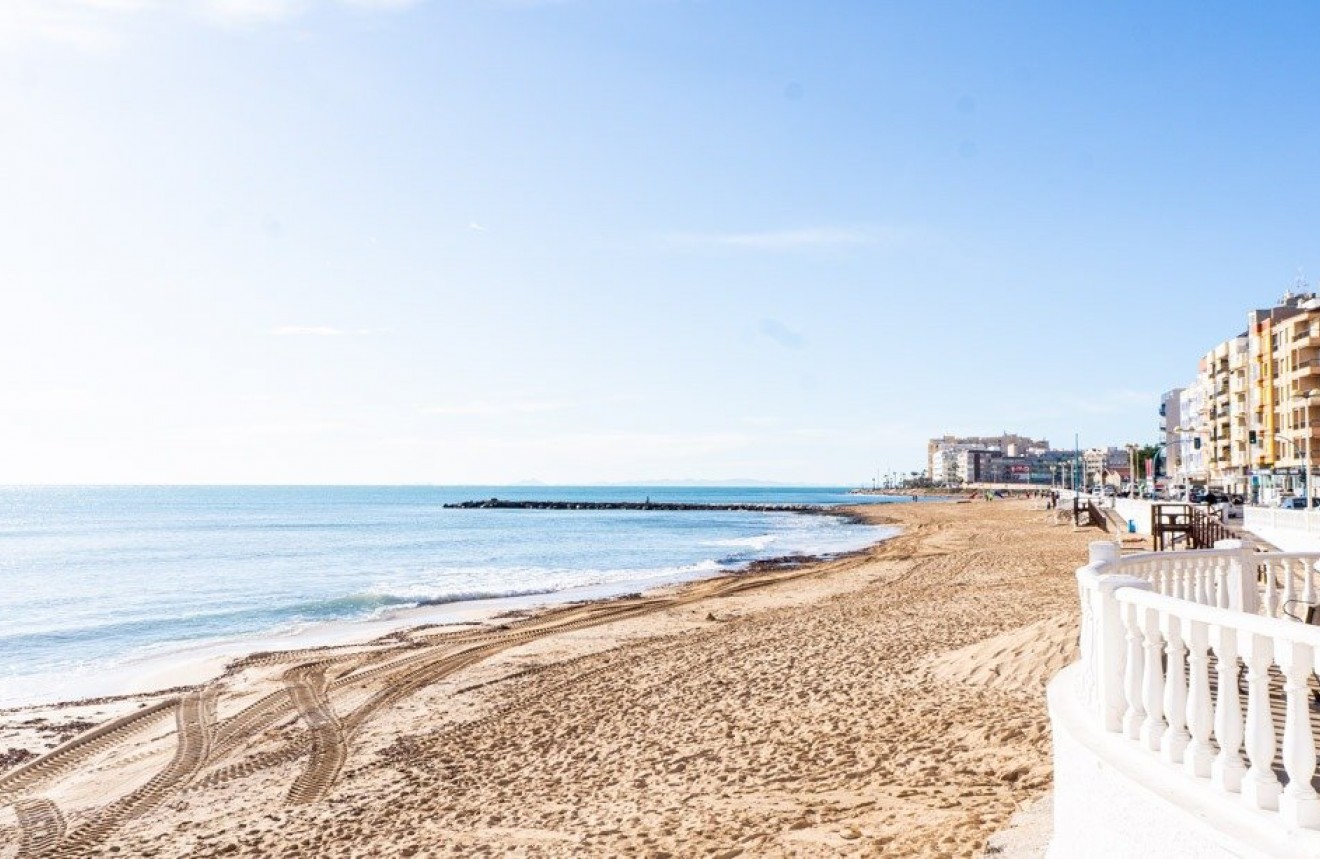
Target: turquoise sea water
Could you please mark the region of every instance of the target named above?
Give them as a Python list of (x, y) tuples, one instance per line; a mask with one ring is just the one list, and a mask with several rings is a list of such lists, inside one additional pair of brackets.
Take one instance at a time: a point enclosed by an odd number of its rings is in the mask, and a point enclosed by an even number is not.
[(320, 624), (380, 618), (412, 605), (541, 594), (544, 601), (627, 591), (736, 569), (754, 560), (795, 553), (829, 554), (863, 547), (893, 533), (890, 529), (851, 524), (839, 517), (743, 512), (444, 510), (445, 502), (495, 497), (515, 499), (789, 503), (883, 503), (885, 499), (828, 488), (512, 487), (0, 487), (0, 708), (78, 693), (82, 679), (198, 644), (282, 634)]

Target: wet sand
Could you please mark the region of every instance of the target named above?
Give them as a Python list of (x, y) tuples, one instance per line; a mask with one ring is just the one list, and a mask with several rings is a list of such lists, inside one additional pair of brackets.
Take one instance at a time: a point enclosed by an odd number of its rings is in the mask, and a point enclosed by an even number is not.
[(359, 645), (253, 655), (208, 684), (157, 694), (11, 712), (0, 716), (0, 859), (21, 856), (975, 856), (1016, 810), (1048, 789), (1051, 769), (1043, 683), (1075, 655), (1076, 569), (1097, 530), (1075, 531), (1029, 500), (857, 507), (858, 514), (903, 525), (904, 534), (856, 555), (807, 567), (757, 571), (651, 593), (462, 626), (414, 628)]

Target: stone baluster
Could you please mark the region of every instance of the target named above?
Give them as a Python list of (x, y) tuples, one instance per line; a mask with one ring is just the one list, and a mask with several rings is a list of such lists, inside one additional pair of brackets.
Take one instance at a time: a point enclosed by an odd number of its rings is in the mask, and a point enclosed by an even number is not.
[(1280, 608), (1284, 613), (1296, 611), (1294, 603), (1296, 596), (1295, 582), (1293, 564), (1291, 559), (1283, 559), (1281, 563), (1283, 583), (1282, 598)]
[(1192, 569), (1190, 575), (1195, 587), (1194, 599), (1196, 603), (1203, 605), (1214, 605), (1215, 597), (1215, 586), (1212, 573), (1206, 564), (1204, 558), (1199, 557), (1188, 563)]
[[(1279, 810), (1289, 825), (1301, 828), (1320, 828), (1320, 797), (1310, 784), (1316, 768), (1316, 755), (1309, 715), (1309, 677), (1314, 667), (1313, 647), (1299, 643), (1279, 641), (1276, 648), (1276, 657), (1285, 679), (1284, 688), (1286, 698), (1282, 758), (1289, 781), (1279, 800)], [(1309, 563), (1304, 563), (1303, 568), (1309, 567)]]
[(1303, 577), (1302, 601), (1308, 606), (1312, 606), (1316, 605), (1315, 570), (1314, 563), (1310, 559), (1306, 559), (1299, 562)]
[(1101, 543), (1091, 543), (1090, 563), (1076, 571), (1081, 611), (1079, 646), (1082, 670), (1079, 677), (1079, 691), (1081, 699), (1088, 708), (1099, 712), (1100, 636), (1097, 627), (1098, 620), (1100, 592), (1098, 585), (1110, 555), (1117, 557), (1117, 552), (1102, 550), (1097, 555), (1097, 547)]
[(1231, 567), (1226, 559), (1218, 557), (1208, 562), (1214, 578), (1214, 590), (1215, 598), (1213, 603), (1216, 607), (1225, 608), (1230, 607), (1230, 595)]
[(1212, 702), (1209, 683), (1208, 628), (1204, 622), (1192, 621), (1188, 623), (1186, 639), (1190, 672), (1188, 693), (1186, 705), (1186, 718), (1190, 735), (1190, 741), (1183, 755), (1184, 768), (1189, 775), (1196, 777), (1210, 777), (1214, 751), (1210, 741), (1212, 722)]
[(1265, 636), (1249, 633), (1243, 633), (1243, 658), (1247, 665), (1248, 699), (1245, 731), (1246, 751), (1251, 764), (1242, 781), (1242, 792), (1247, 802), (1256, 808), (1277, 809), (1280, 784), (1273, 771), (1273, 762), (1276, 748), (1274, 724), (1269, 701), (1269, 669), (1273, 656), (1272, 640)]
[[(1216, 603), (1217, 607), (1229, 608), (1233, 605), (1234, 571), (1230, 560), (1225, 558), (1216, 558), (1209, 562), (1213, 566), (1217, 584), (1217, 598)], [(1253, 582), (1252, 587), (1256, 587)]]
[(1214, 719), (1214, 735), (1220, 749), (1212, 764), (1211, 777), (1216, 786), (1227, 792), (1240, 792), (1246, 766), (1240, 752), (1243, 736), (1243, 716), (1239, 693), (1238, 639), (1236, 630), (1216, 625), (1211, 628), (1211, 641), (1217, 660), (1216, 674), (1217, 680)]
[(1188, 693), (1184, 660), (1186, 650), (1183, 640), (1181, 618), (1167, 613), (1161, 620), (1162, 631), (1165, 639), (1165, 652), (1167, 668), (1164, 686), (1163, 710), (1168, 725), (1161, 738), (1160, 749), (1163, 758), (1173, 763), (1181, 763), (1190, 738), (1186, 725)]
[(1276, 617), (1278, 613), (1278, 605), (1276, 585), (1277, 562), (1273, 559), (1264, 561), (1265, 573), (1265, 580), (1263, 584), (1264, 615), (1268, 617)]
[(1142, 698), (1145, 715), (1140, 731), (1140, 739), (1147, 748), (1158, 751), (1166, 726), (1163, 716), (1164, 679), (1162, 661), (1162, 637), (1159, 626), (1159, 611), (1144, 607), (1140, 611), (1140, 624), (1143, 635), (1145, 663), (1143, 670)]
[(1083, 567), (1078, 572), (1079, 598), (1081, 610), (1081, 621), (1079, 631), (1079, 648), (1082, 670), (1079, 680), (1079, 690), (1081, 698), (1088, 708), (1096, 707), (1098, 670), (1097, 659), (1096, 634), (1094, 628), (1096, 590), (1093, 585), (1083, 580), (1083, 574), (1089, 574), (1089, 567)]
[[(1136, 707), (1134, 737), (1144, 714), (1139, 701), (1141, 659), (1130, 660), (1127, 653), (1133, 631), (1128, 628), (1124, 617), (1132, 607), (1117, 600), (1115, 594), (1120, 589), (1152, 590), (1152, 582), (1135, 576), (1103, 573), (1116, 567), (1120, 557), (1118, 545), (1107, 541), (1091, 544), (1091, 565), (1078, 570), (1079, 581), (1085, 581), (1087, 590), (1091, 595), (1090, 607), (1092, 612), (1089, 643), (1092, 655), (1090, 661), (1096, 673), (1088, 692), (1093, 688), (1097, 695), (1100, 721), (1107, 732), (1123, 732), (1131, 701)], [(1137, 692), (1130, 696), (1127, 690), (1129, 682)], [(1136, 672), (1135, 679), (1128, 678), (1129, 669)]]
[(1126, 707), (1123, 723), (1124, 734), (1131, 739), (1139, 738), (1146, 713), (1143, 703), (1143, 682), (1144, 655), (1142, 643), (1142, 635), (1137, 606), (1126, 602), (1122, 607), (1122, 620), (1125, 631), (1127, 647), (1125, 666), (1125, 683)]
[(1223, 587), (1227, 592), (1224, 596), (1224, 600), (1216, 605), (1250, 613), (1257, 613), (1259, 605), (1259, 584), (1256, 577), (1257, 564), (1254, 550), (1242, 540), (1216, 540), (1215, 549), (1220, 551), (1213, 561), (1223, 573)]

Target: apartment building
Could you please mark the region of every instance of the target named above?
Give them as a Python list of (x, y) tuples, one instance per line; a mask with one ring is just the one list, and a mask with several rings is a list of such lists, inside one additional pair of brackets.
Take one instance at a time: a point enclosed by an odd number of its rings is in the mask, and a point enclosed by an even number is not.
[(1020, 457), (1039, 454), (1050, 451), (1049, 441), (1043, 439), (1038, 440), (1006, 432), (997, 436), (963, 437), (948, 435), (928, 440), (928, 462), (927, 471), (932, 481), (938, 483), (947, 482), (950, 475), (957, 475), (962, 481), (970, 481), (968, 466), (975, 467), (975, 458), (969, 462), (967, 453), (973, 451), (986, 451), (995, 452), (1005, 457)]
[(1127, 483), (1130, 479), (1131, 456), (1125, 448), (1110, 447), (1108, 448), (1091, 448), (1082, 453), (1082, 459), (1084, 466), (1085, 484), (1089, 486), (1108, 484), (1116, 487)]
[(1169, 441), (1169, 467), (1167, 471), (1176, 487), (1205, 486), (1208, 482), (1207, 456), (1208, 448), (1203, 449), (1203, 444), (1208, 437), (1207, 416), (1207, 385), (1200, 377), (1178, 391), (1178, 421), (1170, 425), (1166, 419), (1166, 437)]
[(1313, 293), (1286, 294), (1275, 307), (1249, 311), (1247, 331), (1216, 346), (1201, 358), (1197, 380), (1179, 395), (1180, 423), (1165, 429), (1170, 432), (1169, 449), (1179, 453), (1176, 473), (1195, 483), (1203, 479), (1212, 487), (1262, 501), (1301, 491), (1308, 449), (1314, 441), (1320, 405), (1320, 299)]

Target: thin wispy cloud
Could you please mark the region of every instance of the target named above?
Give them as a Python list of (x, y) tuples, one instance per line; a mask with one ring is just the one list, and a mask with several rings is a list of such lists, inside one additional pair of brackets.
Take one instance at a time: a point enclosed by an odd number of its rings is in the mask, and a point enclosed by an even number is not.
[(97, 2), (93, 0), (6, 0), (0, 3), (0, 45), (18, 45), (26, 42), (53, 43), (86, 53), (105, 53), (113, 50), (118, 41), (117, 26), (124, 20), (147, 11), (155, 4), (145, 1)]
[(268, 333), (278, 336), (320, 336), (325, 337), (340, 336), (346, 333), (341, 329), (327, 326), (283, 326), (271, 329)]
[(460, 445), (467, 451), (493, 453), (505, 458), (514, 453), (525, 454), (589, 457), (594, 459), (636, 462), (639, 457), (655, 456), (689, 463), (692, 457), (728, 453), (749, 448), (755, 444), (755, 436), (737, 432), (635, 432), (621, 431), (568, 433), (553, 435), (540, 435), (531, 439), (506, 437), (482, 431), (431, 437), (393, 437), (383, 441), (394, 446), (449, 448)]
[(119, 47), (129, 24), (153, 16), (180, 16), (227, 28), (277, 24), (295, 19), (319, 7), (372, 12), (397, 12), (420, 4), (426, 0), (178, 0), (172, 3), (165, 0), (0, 0), (0, 44), (39, 42), (59, 44), (88, 53), (110, 53)]
[(288, 420), (229, 425), (191, 427), (175, 433), (174, 438), (184, 442), (230, 444), (277, 438), (302, 438), (338, 434), (351, 428), (346, 422), (338, 420)]
[(1086, 398), (1064, 398), (1060, 401), (1066, 410), (1094, 415), (1107, 415), (1127, 412), (1134, 406), (1146, 405), (1159, 402), (1159, 392), (1146, 392), (1127, 389), (1115, 389), (1107, 391), (1100, 391), (1088, 394)]
[(368, 10), (398, 10), (417, 5), (425, 0), (339, 0), (341, 5)]
[(312, 6), (311, 0), (204, 0), (200, 10), (205, 18), (215, 23), (228, 26), (246, 26), (280, 22), (304, 13)]
[(35, 413), (40, 412), (72, 412), (89, 410), (93, 404), (93, 398), (90, 391), (80, 388), (50, 388), (0, 391), (0, 413), (9, 412)]
[(392, 330), (387, 328), (369, 328), (345, 329), (332, 326), (302, 325), (288, 325), (268, 329), (266, 333), (275, 336), (314, 336), (321, 337), (362, 336), (384, 334)]
[(714, 247), (776, 252), (836, 248), (875, 246), (892, 247), (910, 242), (914, 236), (911, 231), (892, 228), (865, 227), (814, 226), (810, 227), (751, 232), (711, 233), (677, 233), (669, 236), (669, 242), (677, 246)]
[(481, 400), (470, 402), (426, 407), (421, 410), (422, 414), (467, 417), (494, 417), (545, 413), (559, 411), (568, 407), (567, 403), (560, 401), (523, 400), (515, 401), (496, 401)]

